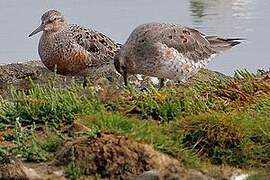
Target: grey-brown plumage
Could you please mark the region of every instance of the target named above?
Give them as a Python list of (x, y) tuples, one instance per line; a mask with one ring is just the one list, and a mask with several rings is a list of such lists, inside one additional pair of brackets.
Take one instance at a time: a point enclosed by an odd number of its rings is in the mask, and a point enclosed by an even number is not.
[(151, 23), (144, 24), (136, 28), (131, 34), (127, 41), (119, 51), (115, 57), (115, 66), (118, 72), (122, 74), (126, 84), (128, 75), (135, 74), (140, 74), (157, 77), (163, 80), (168, 79), (179, 81), (185, 81), (192, 76), (201, 68), (206, 66), (212, 59), (215, 55), (240, 43), (237, 39), (226, 39), (213, 36), (206, 36), (197, 30), (187, 27), (173, 24)]
[(59, 12), (55, 10), (50, 10), (42, 15), (42, 22), (40, 26), (29, 35), (29, 37), (41, 31), (44, 31), (40, 39), (38, 49), (39, 54), (42, 61), (47, 68), (53, 71), (56, 65), (57, 67), (57, 73), (64, 75), (81, 75), (86, 76), (89, 72), (97, 69), (101, 69), (107, 65), (113, 63), (113, 60), (115, 53), (119, 48), (118, 44), (103, 34), (94, 30), (87, 28), (74, 24), (68, 24), (63, 15)]

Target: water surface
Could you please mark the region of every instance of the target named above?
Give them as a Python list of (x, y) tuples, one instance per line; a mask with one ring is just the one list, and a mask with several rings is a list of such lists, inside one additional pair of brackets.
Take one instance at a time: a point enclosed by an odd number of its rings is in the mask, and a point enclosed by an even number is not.
[(47, 0), (42, 1), (34, 0), (26, 0), (22, 1), (16, 0), (0, 0), (0, 63), (7, 63), (39, 59), (37, 48), (38, 41), (40, 34), (32, 38), (27, 37), (30, 32), (40, 24), (40, 16), (49, 9), (57, 9), (64, 13), (69, 22), (83, 25), (101, 31), (120, 43), (124, 43), (132, 30), (138, 25), (147, 22), (167, 22), (180, 24), (194, 27), (205, 33), (212, 35), (218, 35), (228, 37), (240, 37), (248, 39), (244, 43), (226, 52), (218, 57), (210, 63), (209, 68), (228, 74), (232, 74), (235, 69), (247, 69), (251, 71), (255, 71), (260, 68), (270, 68), (270, 56), (268, 44), (270, 40), (269, 30), (270, 26), (270, 0), (172, 0), (168, 1), (162, 0), (74, 0), (59, 1)]

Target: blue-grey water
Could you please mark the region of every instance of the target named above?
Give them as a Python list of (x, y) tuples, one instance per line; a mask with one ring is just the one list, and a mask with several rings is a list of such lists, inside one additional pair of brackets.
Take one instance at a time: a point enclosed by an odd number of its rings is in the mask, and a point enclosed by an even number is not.
[(40, 16), (49, 9), (56, 9), (61, 11), (71, 23), (77, 23), (101, 31), (120, 43), (124, 43), (130, 33), (137, 25), (148, 22), (164, 22), (175, 23), (194, 27), (201, 31), (210, 35), (218, 35), (228, 37), (239, 37), (248, 39), (244, 43), (232, 49), (217, 57), (209, 66), (209, 68), (221, 72), (228, 74), (232, 74), (235, 69), (247, 69), (253, 72), (260, 68), (270, 68), (270, 48), (268, 44), (270, 41), (270, 0), (67, 0), (63, 1), (47, 0), (0, 0), (0, 63), (22, 62), (29, 60), (39, 59), (37, 48), (38, 41), (40, 34), (32, 38), (28, 38), (29, 33), (40, 24)]

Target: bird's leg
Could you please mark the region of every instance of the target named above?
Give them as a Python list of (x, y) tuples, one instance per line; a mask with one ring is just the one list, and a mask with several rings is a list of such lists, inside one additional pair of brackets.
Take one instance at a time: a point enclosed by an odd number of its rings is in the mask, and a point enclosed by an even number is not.
[(128, 79), (126, 73), (124, 76), (123, 74), (124, 82), (125, 86), (128, 86)]
[(88, 83), (89, 84), (87, 76), (84, 76), (83, 86), (84, 88), (87, 87)]
[(164, 88), (165, 83), (165, 79), (164, 78), (160, 78), (162, 79), (159, 79), (160, 83), (159, 88), (160, 90), (163, 86)]
[(123, 74), (122, 74), (124, 81), (125, 86), (128, 86), (128, 78), (127, 71), (125, 70), (123, 70)]

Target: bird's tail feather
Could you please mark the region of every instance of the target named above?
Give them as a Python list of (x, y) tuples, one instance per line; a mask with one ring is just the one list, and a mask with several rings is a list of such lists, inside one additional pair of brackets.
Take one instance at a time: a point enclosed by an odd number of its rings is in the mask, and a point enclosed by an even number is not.
[(236, 45), (240, 44), (241, 42), (242, 41), (246, 39), (238, 38), (222, 38), (215, 36), (206, 36), (206, 38), (209, 42), (210, 43), (212, 48), (219, 52), (221, 52), (231, 48)]

